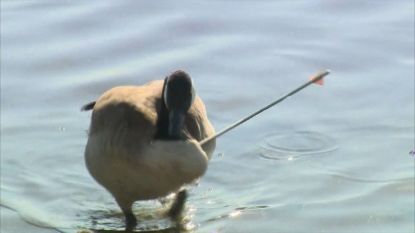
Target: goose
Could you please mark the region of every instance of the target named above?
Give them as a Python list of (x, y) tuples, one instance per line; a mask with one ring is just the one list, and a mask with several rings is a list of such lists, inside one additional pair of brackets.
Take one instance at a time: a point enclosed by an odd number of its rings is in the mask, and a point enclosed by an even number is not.
[(135, 201), (157, 199), (162, 198), (172, 193), (176, 193), (175, 199), (167, 214), (174, 219), (181, 215), (187, 196), (186, 185), (194, 183), (205, 173), (210, 159), (214, 151), (216, 142), (212, 140), (200, 146), (200, 141), (214, 135), (215, 131), (207, 116), (205, 106), (200, 97), (196, 95), (190, 76), (181, 69), (170, 74), (163, 80), (153, 81), (140, 86), (123, 86), (115, 87), (105, 92), (96, 101), (85, 105), (81, 110), (92, 110), (90, 126), (84, 156), (87, 169), (93, 178), (107, 190), (111, 193), (125, 216), (126, 229), (133, 229), (137, 224), (137, 220), (132, 210), (132, 206)]

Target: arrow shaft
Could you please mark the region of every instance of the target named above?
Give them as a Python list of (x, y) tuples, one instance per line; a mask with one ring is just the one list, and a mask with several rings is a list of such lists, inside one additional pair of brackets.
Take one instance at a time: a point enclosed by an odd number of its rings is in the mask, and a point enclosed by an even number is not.
[(260, 109), (251, 114), (232, 124), (221, 131), (210, 137), (206, 138), (199, 142), (200, 146), (226, 133), (247, 121), (268, 109), (280, 103), (289, 97), (295, 94), (313, 83), (317, 82), (322, 79), (330, 73), (330, 71), (326, 70), (316, 74), (311, 80), (305, 83), (287, 94), (274, 101)]

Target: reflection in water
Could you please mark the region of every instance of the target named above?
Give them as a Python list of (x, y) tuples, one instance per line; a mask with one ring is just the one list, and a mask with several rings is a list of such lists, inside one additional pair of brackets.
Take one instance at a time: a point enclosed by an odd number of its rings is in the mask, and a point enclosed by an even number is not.
[(122, 226), (115, 227), (110, 224), (102, 228), (98, 227), (93, 227), (88, 230), (82, 230), (77, 233), (99, 233), (122, 232), (141, 232), (164, 233), (189, 233), (193, 231), (195, 227), (194, 226), (190, 219), (185, 219), (189, 216), (184, 217), (186, 218), (180, 221), (176, 221), (169, 224), (168, 226), (161, 223), (159, 224), (153, 224), (143, 223), (138, 225), (134, 230), (130, 231), (124, 230), (126, 228), (120, 227)]
[(120, 230), (82, 230), (77, 232), (80, 233), (130, 233), (134, 232), (149, 233), (184, 233), (191, 232), (182, 229), (179, 227), (174, 227), (170, 228), (161, 230), (148, 230), (150, 231), (144, 230), (145, 231), (139, 230), (130, 231)]
[(164, 229), (148, 230), (146, 230), (136, 229), (132, 231), (120, 230), (91, 230), (93, 229), (87, 230), (83, 230), (77, 232), (79, 233), (130, 233), (134, 232), (149, 233), (189, 233), (193, 231), (191, 230), (187, 230), (184, 226), (180, 225), (179, 225), (177, 226), (176, 226)]
[(171, 197), (167, 197), (166, 199), (161, 200), (162, 206), (158, 205), (150, 207), (143, 206), (135, 208), (135, 214), (138, 221), (138, 224), (133, 231), (126, 231), (125, 228), (124, 214), (120, 211), (115, 211), (111, 212), (105, 211), (95, 211), (89, 214), (88, 225), (81, 227), (83, 228), (87, 228), (90, 230), (82, 230), (78, 233), (83, 233), (92, 232), (96, 233), (101, 232), (154, 232), (166, 233), (175, 232), (191, 232), (196, 228), (192, 221), (192, 215), (195, 210), (193, 209), (186, 209), (180, 218), (176, 220), (174, 220), (166, 216), (166, 214), (171, 204)]
[[(144, 222), (139, 223), (139, 225), (132, 231), (127, 231), (123, 229), (123, 217), (122, 212), (112, 216), (107, 215), (98, 217), (99, 220), (107, 219), (106, 224), (97, 224), (91, 227), (87, 230), (81, 230), (77, 233), (129, 233), (133, 232), (150, 233), (191, 233), (196, 231), (196, 227), (192, 221), (192, 215), (191, 213), (195, 211), (191, 209), (186, 212), (186, 213), (181, 220), (173, 222), (167, 219), (149, 219), (149, 216), (136, 216), (140, 219), (145, 219)], [(269, 207), (264, 205), (260, 205), (256, 206), (238, 207), (226, 213), (217, 215), (213, 218), (205, 220), (204, 223), (215, 222), (220, 221), (228, 219), (235, 219), (241, 217), (245, 213), (251, 211), (255, 211), (265, 209)]]

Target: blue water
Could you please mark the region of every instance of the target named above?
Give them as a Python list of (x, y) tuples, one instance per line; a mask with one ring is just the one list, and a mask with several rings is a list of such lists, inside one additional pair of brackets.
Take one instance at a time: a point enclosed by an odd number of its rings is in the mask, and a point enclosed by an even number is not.
[[(80, 112), (80, 106), (97, 98), (105, 90), (118, 85), (139, 85), (151, 80), (163, 78), (174, 70), (184, 69), (193, 77), (197, 92), (204, 100), (212, 123), (219, 130), (307, 81), (309, 76), (322, 69), (329, 68), (333, 71), (323, 86), (312, 86), (220, 138), (208, 171), (197, 187), (192, 188), (188, 202), (187, 225), (189, 232), (288, 232), (407, 233), (414, 232), (415, 158), (408, 153), (415, 148), (414, 69), (414, 2), (410, 0), (392, 1), (327, 1), (212, 1), (208, 2), (128, 1), (1, 1), (1, 205), (15, 210), (24, 221), (37, 226), (64, 232), (78, 232), (82, 229), (119, 231), (123, 229), (122, 215), (111, 196), (90, 177), (84, 165), (83, 152), (87, 137), (90, 113)], [(138, 230), (172, 229), (172, 223), (160, 215), (164, 207), (157, 202), (137, 203), (136, 212), (141, 222)]]

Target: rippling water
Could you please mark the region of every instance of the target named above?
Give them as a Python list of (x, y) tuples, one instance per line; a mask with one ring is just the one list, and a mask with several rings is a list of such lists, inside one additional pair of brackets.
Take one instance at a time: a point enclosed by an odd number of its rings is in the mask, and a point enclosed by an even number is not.
[[(83, 229), (96, 229), (105, 232), (121, 231), (123, 227), (122, 215), (110, 195), (93, 181), (85, 169), (83, 155), (90, 114), (78, 111), (81, 105), (98, 97), (103, 91), (117, 85), (145, 83), (150, 80), (162, 78), (173, 70), (184, 69), (192, 75), (199, 93), (206, 103), (210, 118), (216, 128), (220, 129), (301, 84), (312, 74), (323, 67), (333, 69), (324, 87), (310, 87), (281, 104), (219, 139), (216, 153), (204, 178), (191, 192), (185, 225), (189, 232), (414, 232), (414, 159), (408, 152), (414, 148), (414, 2), (410, 0), (394, 1), (212, 1), (208, 2), (102, 1), (1, 1), (1, 190), (2, 222), (23, 220), (46, 231), (77, 232)], [(137, 203), (136, 211), (141, 221), (140, 230), (156, 230), (175, 231), (171, 222), (161, 215), (165, 207), (156, 201)], [(6, 207), (16, 211), (19, 215), (2, 214)], [(3, 228), (4, 232), (14, 232)]]

